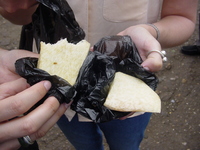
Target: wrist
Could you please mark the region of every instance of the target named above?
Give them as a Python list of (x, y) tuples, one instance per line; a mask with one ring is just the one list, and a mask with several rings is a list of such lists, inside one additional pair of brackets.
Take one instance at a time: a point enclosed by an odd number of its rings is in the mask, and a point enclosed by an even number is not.
[(157, 26), (153, 24), (140, 24), (142, 25), (137, 25), (143, 27), (144, 28), (158, 41), (159, 41), (160, 33), (160, 32)]

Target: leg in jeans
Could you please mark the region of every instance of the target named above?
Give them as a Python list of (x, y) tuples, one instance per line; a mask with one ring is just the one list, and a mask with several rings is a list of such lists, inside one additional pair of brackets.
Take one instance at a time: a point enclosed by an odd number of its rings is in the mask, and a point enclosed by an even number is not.
[(77, 149), (75, 150), (103, 150), (102, 138), (102, 134), (99, 128), (96, 123), (90, 122), (79, 122), (78, 119), (77, 115), (69, 122), (67, 118), (63, 115), (57, 123), (60, 128), (63, 132), (72, 145)]
[(143, 138), (144, 134), (144, 132), (147, 126), (150, 119), (151, 113), (145, 113), (145, 114), (131, 118), (130, 118), (123, 120), (115, 120), (108, 122), (99, 124), (99, 125), (105, 136), (108, 144), (109, 144), (110, 150), (139, 150), (139, 146)]
[(103, 150), (102, 141), (102, 136), (101, 132), (99, 128), (100, 127), (104, 134), (111, 150), (139, 150), (139, 146), (141, 141), (142, 141), (144, 132), (147, 125), (149, 121), (151, 114), (152, 113), (146, 113), (144, 114), (136, 117), (130, 118), (123, 120), (113, 120), (109, 122), (104, 123), (96, 124), (92, 122), (78, 122), (77, 116), (73, 118), (71, 122), (68, 122), (67, 118), (64, 116), (58, 121), (58, 125), (64, 133), (68, 139), (74, 146), (77, 150)]

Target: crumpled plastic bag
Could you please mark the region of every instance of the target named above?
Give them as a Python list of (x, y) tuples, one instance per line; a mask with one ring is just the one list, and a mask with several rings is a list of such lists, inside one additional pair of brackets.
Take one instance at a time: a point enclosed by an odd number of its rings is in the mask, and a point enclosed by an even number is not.
[[(23, 26), (21, 34), (20, 45), (20, 49), (24, 49), (32, 51), (33, 43), (34, 38), (39, 53), (40, 47), (40, 42), (42, 41), (46, 43), (51, 43), (51, 44), (55, 43), (61, 39), (67, 38), (68, 42), (76, 43), (84, 39), (85, 35), (83, 30), (76, 21), (73, 11), (69, 5), (66, 0), (36, 0), (40, 3), (37, 9), (34, 13), (32, 17), (32, 21), (30, 24)], [(61, 78), (57, 76), (52, 76), (46, 72), (40, 69), (36, 68), (38, 59), (36, 58), (23, 58), (18, 60), (17, 60), (15, 65), (16, 67), (16, 72), (23, 77), (27, 79), (27, 81), (30, 85), (34, 85), (34, 84), (43, 80), (48, 80), (52, 83), (52, 87), (42, 100), (35, 105), (34, 107), (29, 110), (30, 111), (42, 103), (47, 97), (52, 96), (56, 97), (60, 103), (64, 102), (69, 103), (76, 93), (75, 88), (68, 83), (68, 82)]]
[(97, 51), (98, 51), (111, 57), (115, 62), (116, 68), (116, 72), (118, 72), (119, 71), (138, 78), (142, 80), (143, 81), (155, 91), (158, 83), (158, 80), (156, 76), (152, 73), (144, 69), (141, 65), (142, 61), (143, 63), (142, 59), (139, 54), (135, 45), (132, 41), (132, 39), (128, 36), (108, 36), (103, 38), (94, 45), (94, 50)]
[[(37, 66), (38, 58), (26, 57), (27, 58), (22, 58), (17, 60), (15, 64), (16, 72), (21, 76), (26, 79), (28, 84), (33, 85), (41, 81), (46, 80), (50, 81), (52, 85), (52, 86), (48, 92), (43, 99), (45, 100), (47, 97), (54, 96), (57, 98), (60, 103), (68, 103), (72, 100), (76, 93), (76, 91), (74, 87), (70, 85), (67, 81), (55, 75), (51, 75), (45, 71), (37, 68)], [(40, 101), (41, 104), (44, 101)]]
[(52, 95), (56, 96), (61, 103), (64, 102), (69, 103), (71, 98), (74, 101), (71, 105), (71, 109), (91, 120), (97, 123), (104, 122), (126, 116), (131, 112), (124, 112), (114, 111), (107, 108), (103, 105), (105, 101), (108, 94), (110, 85), (114, 78), (115, 73), (119, 71), (141, 79), (155, 91), (158, 81), (157, 77), (154, 74), (147, 71), (141, 66), (142, 60), (134, 44), (129, 36), (111, 36), (103, 38), (98, 43), (94, 45), (94, 52), (90, 52), (86, 58), (81, 68), (76, 82), (74, 86), (68, 85), (67, 81), (64, 80), (56, 76), (51, 76), (46, 72), (42, 70), (36, 68), (37, 64), (37, 58), (22, 58), (16, 62), (16, 70), (22, 77), (26, 78), (28, 83), (32, 85), (40, 81), (45, 80), (50, 80), (53, 84), (52, 88), (46, 96)]
[(106, 122), (112, 120), (117, 118), (115, 117), (121, 117), (126, 115), (129, 113), (120, 112), (116, 112), (111, 110), (107, 108), (103, 105), (107, 96), (110, 85), (110, 84), (113, 80), (116, 68), (115, 67), (114, 61), (109, 57), (107, 55), (103, 55), (102, 53), (95, 51), (96, 52), (91, 52), (87, 57), (83, 64), (79, 73), (79, 76), (75, 85), (75, 88), (77, 92), (76, 96), (73, 98), (73, 102), (71, 105), (71, 109), (91, 120), (98, 123), (101, 122)]
[[(38, 59), (36, 58), (23, 58), (16, 61), (16, 72), (23, 77), (27, 79), (27, 82), (31, 85), (43, 80), (48, 80), (52, 83), (52, 87), (42, 101), (41, 101), (33, 107), (36, 107), (51, 95), (56, 97), (60, 103), (64, 102), (69, 103), (72, 98), (73, 102), (71, 108), (80, 114), (98, 123), (101, 122), (105, 122), (128, 115), (130, 112), (123, 112), (113, 111), (107, 108), (103, 104), (108, 94), (108, 91), (110, 84), (113, 80), (115, 72), (120, 71), (139, 78), (149, 85), (153, 89), (155, 90), (157, 83), (157, 79), (155, 75), (147, 71), (141, 66), (142, 60), (139, 55), (136, 48), (129, 36), (111, 36), (102, 38), (102, 39), (94, 45), (94, 52), (90, 52), (81, 68), (76, 84), (72, 86), (66, 81), (57, 76), (53, 76), (42, 70), (36, 68)], [(33, 16), (33, 22), (28, 25), (28, 35), (33, 35), (39, 50), (40, 46), (40, 41), (47, 43), (54, 43), (63, 38), (67, 38), (68, 41), (72, 43), (76, 43), (83, 39), (85, 35), (83, 31), (79, 26), (75, 19), (73, 12), (65, 0), (37, 0), (41, 3)], [(26, 43), (31, 40), (25, 40), (25, 43), (21, 42), (22, 48), (26, 49), (26, 46), (30, 48), (33, 43)]]
[(83, 30), (79, 25), (75, 18), (73, 11), (69, 5), (66, 0), (36, 0), (40, 3), (37, 9), (32, 16), (32, 21), (30, 24), (23, 26), (21, 34), (20, 46), (19, 46), (21, 49), (32, 50), (33, 40), (34, 39), (35, 40), (38, 51), (40, 50), (40, 42), (42, 41), (46, 43), (51, 43), (51, 44), (55, 43), (61, 39), (63, 39), (67, 38), (68, 42), (73, 43), (77, 43), (83, 39), (84, 39), (85, 35), (85, 34)]
[(98, 43), (94, 45), (94, 52), (91, 52), (86, 59), (80, 71), (80, 73), (75, 86), (77, 93), (71, 106), (71, 108), (80, 114), (98, 123), (102, 122), (106, 122), (115, 119), (128, 115), (131, 112), (120, 112), (111, 110), (107, 108), (103, 105), (105, 101), (108, 94), (110, 85), (113, 80), (115, 72), (119, 71), (141, 79), (142, 80), (153, 89), (155, 90), (158, 81), (155, 75), (147, 71), (141, 66), (142, 60), (134, 44), (129, 36), (109, 36), (101, 39)]

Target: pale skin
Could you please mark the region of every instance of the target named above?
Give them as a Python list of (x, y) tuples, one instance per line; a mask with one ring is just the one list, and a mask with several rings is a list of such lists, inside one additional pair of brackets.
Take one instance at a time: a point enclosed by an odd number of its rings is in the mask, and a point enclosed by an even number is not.
[(1, 76), (0, 81), (0, 149), (19, 149), (20, 145), (17, 139), (24, 136), (29, 135), (33, 141), (38, 139), (45, 135), (52, 126), (55, 125), (58, 120), (64, 113), (66, 111), (70, 104), (64, 104), (60, 105), (58, 101), (55, 97), (48, 97), (43, 104), (27, 115), (25, 116), (8, 121), (8, 120), (20, 115), (21, 115), (30, 109), (36, 103), (43, 98), (43, 97), (51, 87), (51, 83), (48, 81), (44, 81), (37, 84), (31, 87), (27, 84), (26, 80), (22, 78), (16, 73), (15, 74), (15, 69), (14, 65), (16, 60), (20, 58), (27, 57), (38, 57), (38, 54), (23, 50), (15, 50), (9, 51), (0, 49), (0, 72)]
[[(8, 90), (0, 90), (0, 141), (0, 149), (4, 149), (7, 146), (13, 145), (14, 147), (9, 149), (17, 149), (19, 145), (17, 138), (27, 135), (30, 135), (31, 139), (35, 140), (43, 136), (65, 111), (67, 107), (58, 104), (57, 100), (53, 97), (48, 98), (42, 105), (28, 115), (11, 121), (6, 122), (4, 121), (25, 112), (38, 101), (41, 99), (41, 95), (43, 95), (47, 92), (48, 88), (45, 88), (44, 83), (49, 84), (45, 82), (41, 82), (31, 87), (28, 86), (27, 83), (16, 74), (14, 68), (14, 62), (19, 58), (27, 56), (38, 57), (38, 55), (30, 52), (17, 50), (11, 52), (6, 50), (0, 49), (0, 76), (4, 78), (0, 78), (0, 88)], [(142, 66), (146, 69), (152, 72), (156, 72), (160, 70), (163, 64), (162, 59), (158, 53), (154, 52), (147, 56), (147, 53), (152, 50), (160, 50), (163, 48), (167, 48), (179, 45), (186, 41), (192, 34), (195, 28), (196, 20), (196, 13), (198, 4), (198, 0), (164, 0), (163, 7), (161, 13), (161, 20), (154, 23), (158, 28), (161, 34), (157, 42), (156, 38), (156, 31), (150, 26), (143, 24), (132, 26), (119, 33), (119, 35), (129, 35), (136, 45), (143, 60)], [(31, 20), (31, 15), (37, 7), (37, 2), (34, 0), (0, 0), (0, 14), (7, 19), (16, 24), (28, 24)], [(12, 100), (16, 104), (22, 103), (24, 100), (25, 105), (14, 111), (11, 108), (17, 108), (15, 107), (11, 107), (8, 109), (3, 108), (3, 106), (13, 106)], [(35, 94), (34, 91), (41, 91), (36, 98), (28, 101), (25, 100), (30, 99), (30, 95), (27, 99), (27, 94)], [(12, 88), (7, 87), (10, 83), (14, 84)], [(41, 114), (45, 109), (45, 114), (43, 117)], [(38, 117), (42, 119), (34, 119)], [(126, 117), (120, 119), (125, 119)]]

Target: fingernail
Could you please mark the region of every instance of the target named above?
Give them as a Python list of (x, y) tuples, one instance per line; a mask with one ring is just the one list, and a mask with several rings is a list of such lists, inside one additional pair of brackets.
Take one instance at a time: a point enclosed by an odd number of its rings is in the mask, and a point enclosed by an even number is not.
[(51, 87), (51, 82), (47, 81), (44, 82), (44, 88), (45, 86), (46, 90), (49, 90)]
[(65, 103), (65, 108), (69, 108), (70, 105)]
[(144, 67), (145, 70), (149, 71), (150, 69), (148, 67)]

